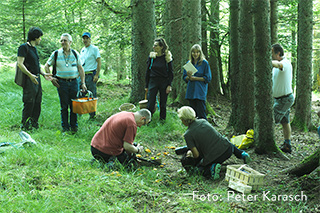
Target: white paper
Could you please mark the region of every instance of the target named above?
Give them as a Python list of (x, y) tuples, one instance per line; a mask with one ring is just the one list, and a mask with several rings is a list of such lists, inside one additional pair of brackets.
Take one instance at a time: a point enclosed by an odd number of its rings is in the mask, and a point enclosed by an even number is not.
[(197, 70), (191, 62), (190, 60), (188, 63), (183, 66), (183, 68), (187, 71), (191, 71), (192, 73), (192, 75), (197, 72)]

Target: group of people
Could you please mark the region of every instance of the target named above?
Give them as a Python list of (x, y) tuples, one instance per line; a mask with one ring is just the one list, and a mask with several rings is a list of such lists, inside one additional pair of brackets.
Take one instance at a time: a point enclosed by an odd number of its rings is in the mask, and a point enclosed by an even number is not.
[[(98, 47), (91, 44), (91, 34), (87, 32), (83, 33), (82, 38), (84, 46), (79, 53), (71, 48), (72, 38), (70, 34), (66, 33), (62, 34), (60, 40), (61, 44), (61, 48), (53, 52), (45, 65), (45, 72), (42, 71), (40, 66), (39, 57), (36, 46), (40, 44), (43, 33), (41, 29), (37, 27), (33, 27), (29, 29), (27, 42), (21, 45), (18, 49), (17, 65), (25, 75), (23, 91), (23, 101), (24, 105), (22, 115), (21, 130), (29, 130), (33, 128), (39, 129), (38, 122), (41, 110), (42, 91), (40, 75), (43, 75), (45, 79), (50, 81), (57, 89), (59, 97), (61, 110), (61, 124), (63, 133), (71, 130), (73, 134), (78, 131), (77, 114), (73, 113), (72, 108), (72, 99), (77, 98), (79, 90), (85, 93), (87, 89), (91, 91), (96, 98), (96, 83), (99, 77), (101, 66), (101, 58)], [(89, 118), (94, 118), (95, 113), (91, 113)], [(50, 66), (53, 66), (51, 73)]]
[[(45, 72), (41, 71), (38, 53), (36, 47), (40, 43), (43, 32), (38, 27), (32, 27), (28, 33), (28, 42), (19, 46), (17, 63), (22, 72), (26, 74), (25, 85), (23, 89), (23, 96), (22, 129), (39, 128), (38, 120), (40, 114), (42, 93), (40, 75), (51, 82), (57, 89), (59, 95), (61, 110), (61, 124), (63, 131), (70, 131), (74, 132), (78, 131), (77, 114), (72, 112), (72, 99), (76, 98), (79, 90), (85, 91), (90, 90), (96, 98), (96, 83), (99, 77), (101, 66), (101, 58), (98, 47), (91, 44), (91, 34), (86, 32), (81, 35), (84, 46), (79, 53), (71, 48), (72, 38), (67, 32), (61, 35), (61, 48), (53, 52), (45, 65)], [(238, 149), (219, 133), (215, 129), (207, 120), (206, 113), (206, 101), (208, 85), (212, 78), (209, 64), (202, 51), (200, 45), (196, 44), (190, 49), (189, 60), (198, 71), (184, 70), (182, 78), (187, 84), (186, 97), (190, 106), (184, 106), (178, 110), (178, 116), (181, 120), (182, 124), (188, 127), (184, 135), (188, 149), (181, 161), (184, 168), (191, 173), (198, 173), (214, 179), (218, 178), (221, 164), (233, 154), (239, 159), (243, 159), (245, 163), (249, 163), (251, 159), (248, 153)], [(143, 151), (143, 146), (133, 144), (138, 127), (149, 123), (154, 113), (158, 92), (160, 97), (160, 120), (166, 120), (166, 108), (168, 94), (172, 91), (173, 69), (173, 58), (165, 39), (159, 38), (154, 40), (153, 50), (148, 57), (145, 81), (145, 89), (148, 99), (147, 109), (142, 109), (136, 112), (120, 112), (108, 118), (91, 140), (91, 152), (94, 158), (104, 162), (117, 158), (120, 163), (126, 164), (129, 160), (131, 155)], [(274, 113), (275, 122), (282, 124), (284, 139), (281, 151), (291, 153), (291, 143), (290, 108), (294, 101), (291, 84), (292, 80), (292, 67), (290, 61), (284, 56), (283, 48), (278, 44), (273, 44), (272, 49)], [(89, 118), (94, 118), (95, 114), (91, 113)], [(52, 73), (49, 66), (53, 66)]]

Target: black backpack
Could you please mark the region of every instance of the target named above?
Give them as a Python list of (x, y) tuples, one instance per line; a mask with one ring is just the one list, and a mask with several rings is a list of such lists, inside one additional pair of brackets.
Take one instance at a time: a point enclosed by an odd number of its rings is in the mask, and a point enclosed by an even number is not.
[[(54, 53), (54, 63), (52, 73), (55, 78), (56, 75), (56, 63), (58, 54), (58, 50), (57, 49)], [(76, 50), (71, 49), (71, 50), (74, 55), (76, 59), (77, 61), (78, 59), (78, 57), (75, 51)]]
[[(16, 67), (15, 80), (14, 80), (17, 85), (22, 87), (23, 88), (25, 84), (25, 80), (27, 76), (22, 72), (18, 65), (18, 63), (16, 63)], [(27, 51), (26, 58), (29, 52), (29, 45), (27, 44), (26, 43)]]

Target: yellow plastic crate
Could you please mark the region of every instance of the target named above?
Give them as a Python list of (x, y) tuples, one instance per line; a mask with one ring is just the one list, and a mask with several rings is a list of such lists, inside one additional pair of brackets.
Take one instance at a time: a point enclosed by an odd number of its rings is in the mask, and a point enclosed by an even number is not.
[(259, 187), (263, 186), (264, 180), (265, 175), (256, 171), (253, 169), (247, 166), (248, 165), (228, 165), (225, 177), (226, 181), (238, 182), (252, 187), (253, 192), (254, 191), (259, 189)]

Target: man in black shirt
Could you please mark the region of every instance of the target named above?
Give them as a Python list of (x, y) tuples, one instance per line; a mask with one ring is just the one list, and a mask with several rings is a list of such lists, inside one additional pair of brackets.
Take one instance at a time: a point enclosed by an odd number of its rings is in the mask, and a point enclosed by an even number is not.
[(27, 43), (22, 44), (18, 49), (17, 60), (17, 64), (21, 71), (25, 74), (24, 78), (23, 95), (23, 101), (24, 105), (22, 113), (21, 130), (31, 130), (32, 127), (38, 129), (39, 127), (38, 121), (41, 111), (42, 91), (40, 78), (40, 74), (44, 76), (46, 80), (51, 80), (51, 74), (46, 74), (41, 71), (38, 53), (35, 46), (39, 45), (41, 40), (43, 33), (40, 28), (36, 27), (31, 27), (28, 33)]

